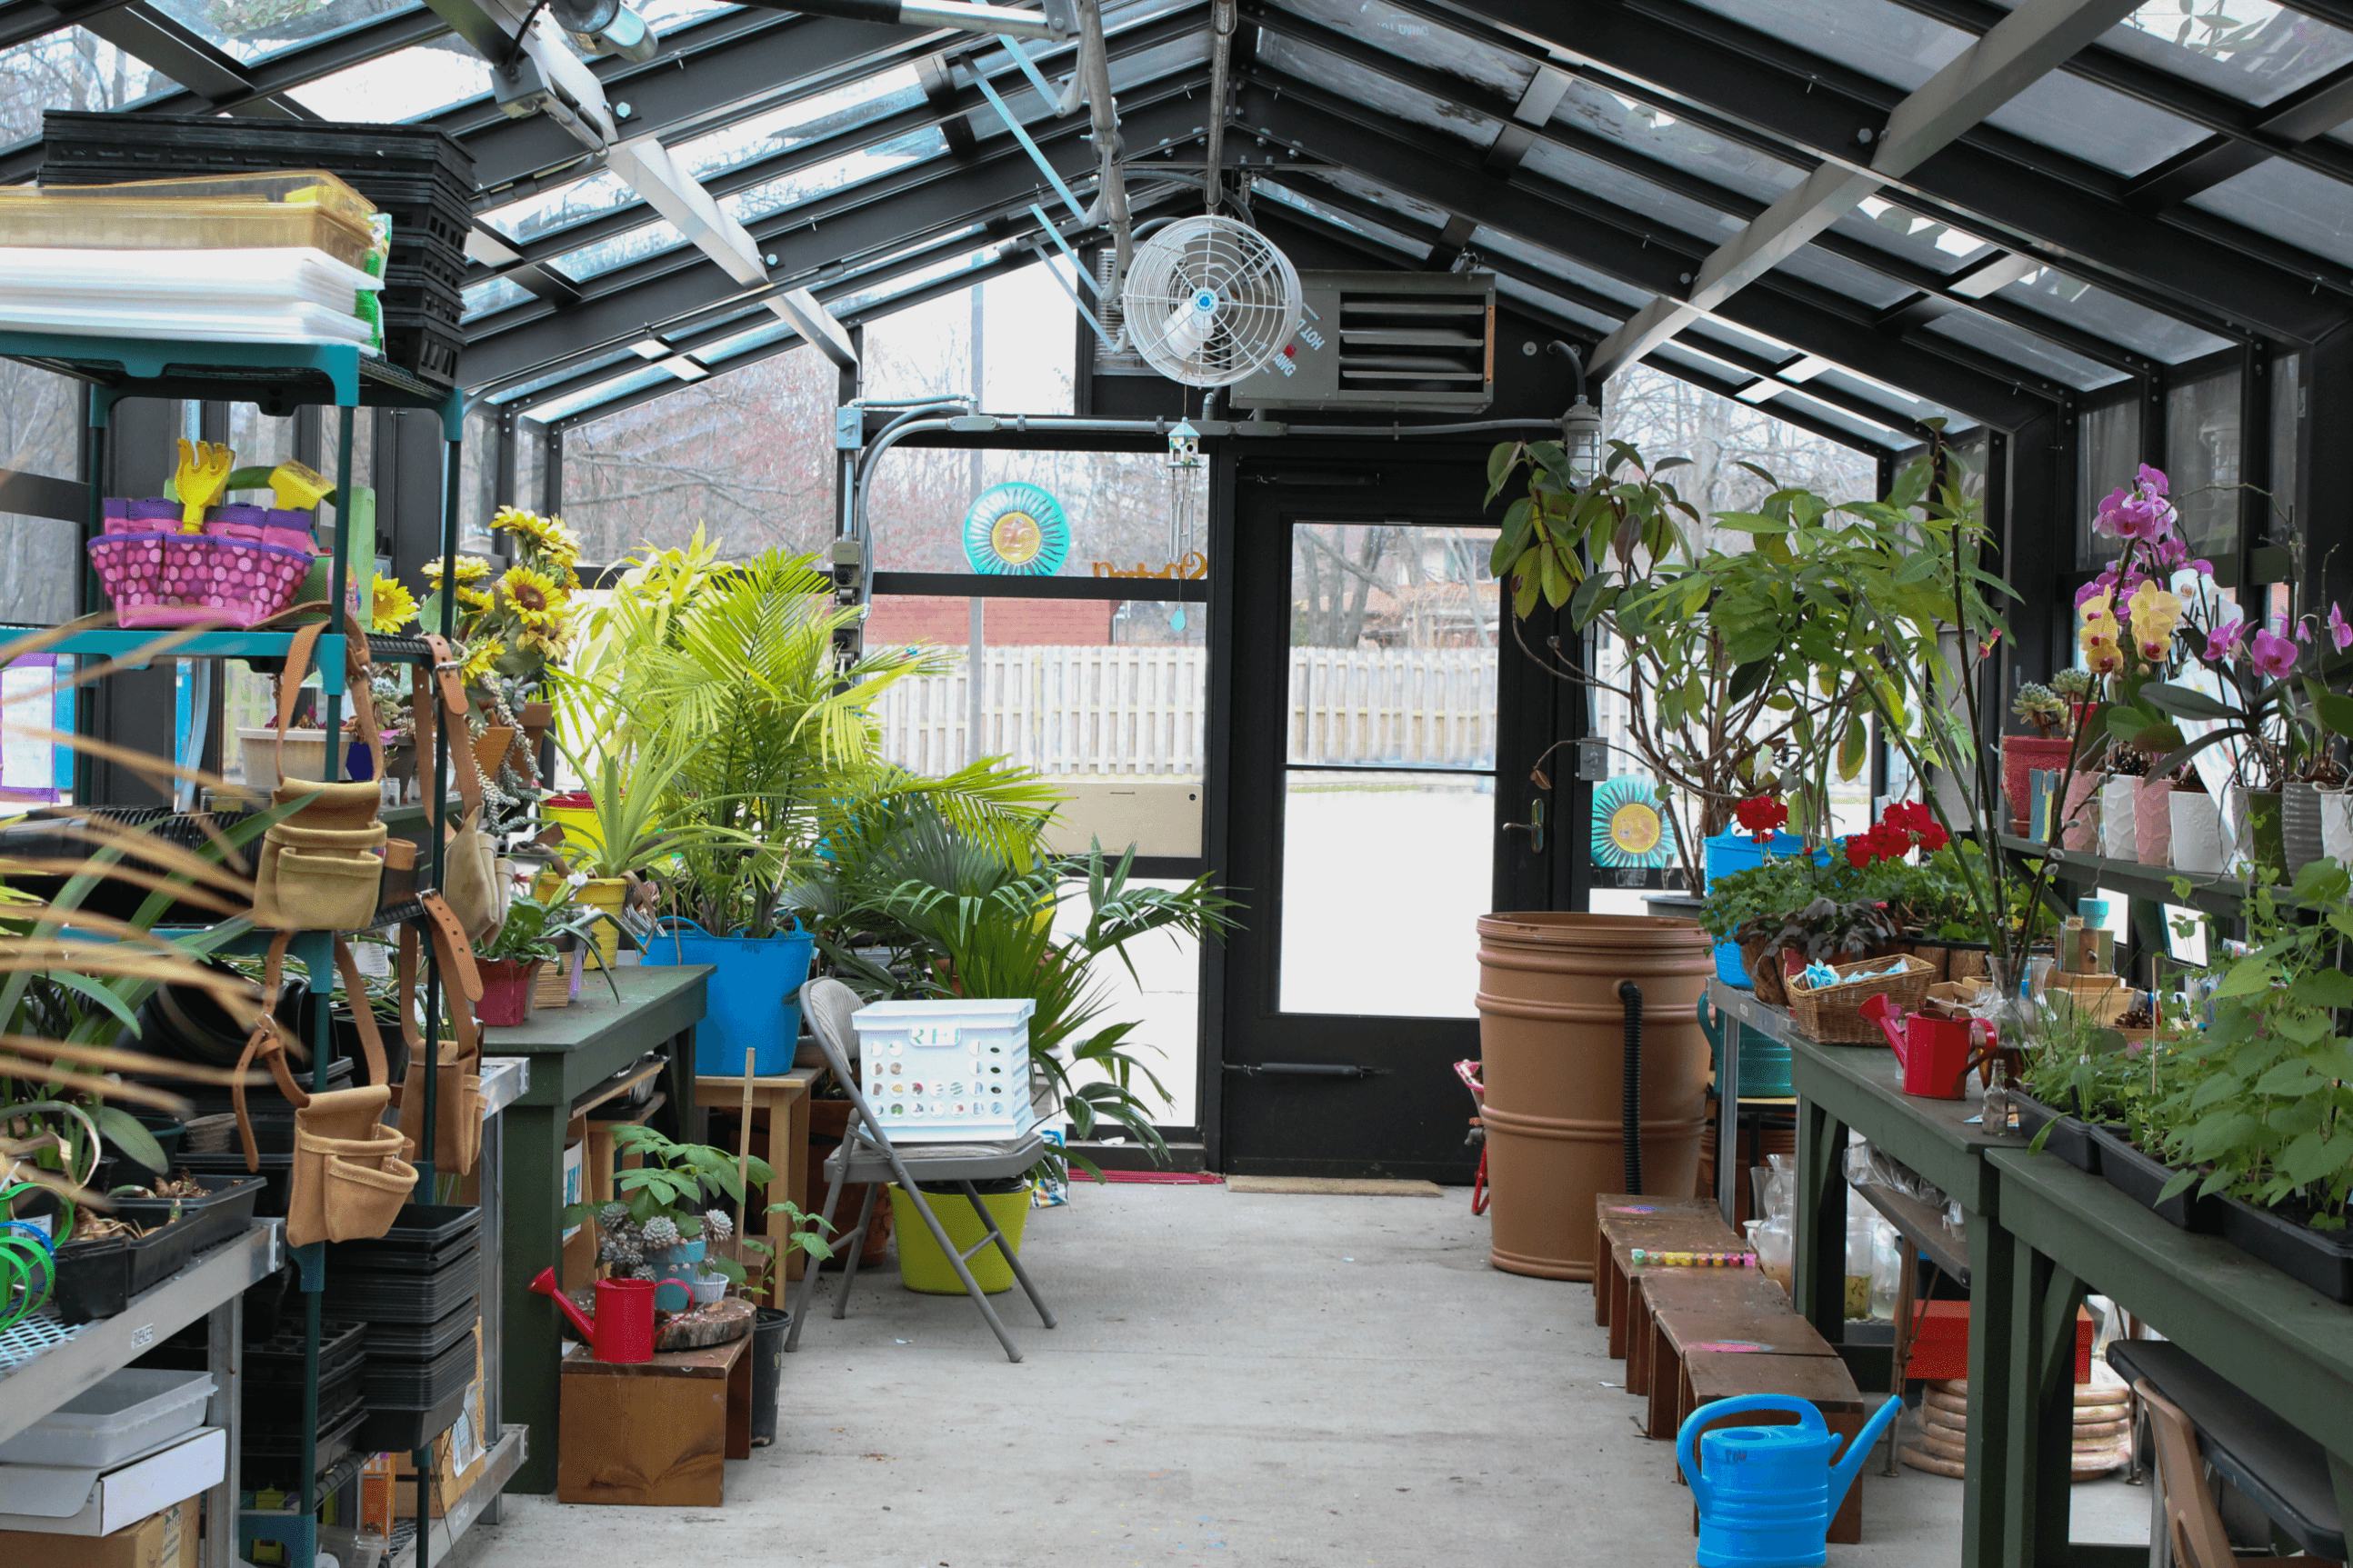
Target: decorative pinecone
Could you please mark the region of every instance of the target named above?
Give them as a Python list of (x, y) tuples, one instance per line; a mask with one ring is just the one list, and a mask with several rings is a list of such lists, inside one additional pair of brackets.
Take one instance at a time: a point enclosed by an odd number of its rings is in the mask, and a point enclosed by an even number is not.
[(597, 1217), (600, 1227), (607, 1231), (615, 1230), (625, 1223), (628, 1216), (626, 1205), (617, 1201), (606, 1205), (598, 1211)]
[(648, 1248), (660, 1248), (676, 1245), (680, 1240), (680, 1232), (675, 1221), (666, 1215), (656, 1215), (647, 1221), (642, 1228), (644, 1243)]
[(706, 1210), (702, 1217), (707, 1237), (716, 1242), (724, 1242), (733, 1236), (734, 1227), (732, 1218), (722, 1209)]

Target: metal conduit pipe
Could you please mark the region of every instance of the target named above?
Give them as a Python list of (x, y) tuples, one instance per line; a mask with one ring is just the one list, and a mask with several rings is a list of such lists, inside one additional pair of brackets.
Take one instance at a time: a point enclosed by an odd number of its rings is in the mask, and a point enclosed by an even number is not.
[(1208, 127), (1204, 177), (1207, 213), (1216, 216), (1223, 198), (1221, 173), (1227, 105), (1229, 96), (1232, 39), (1238, 25), (1236, 0), (1212, 0), (1211, 110)]
[(1098, 196), (1089, 216), (1091, 223), (1108, 227), (1113, 238), (1114, 268), (1103, 292), (1105, 298), (1118, 298), (1134, 256), (1133, 223), (1120, 160), (1124, 156), (1099, 0), (1078, 0), (1080, 40), (1077, 79), (1083, 82), (1099, 164)]

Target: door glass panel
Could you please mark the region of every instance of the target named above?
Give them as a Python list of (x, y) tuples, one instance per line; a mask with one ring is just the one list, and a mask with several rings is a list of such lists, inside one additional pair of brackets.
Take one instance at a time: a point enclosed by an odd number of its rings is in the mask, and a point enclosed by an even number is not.
[[(1490, 530), (1398, 524), (1311, 524), (1293, 528), (1277, 1005), (1282, 1012), (1467, 1018), (1476, 1011), (1476, 918), (1493, 906), (1499, 594), (1487, 564), (1494, 536)], [(1398, 867), (1414, 866), (1410, 898), (1404, 897)]]

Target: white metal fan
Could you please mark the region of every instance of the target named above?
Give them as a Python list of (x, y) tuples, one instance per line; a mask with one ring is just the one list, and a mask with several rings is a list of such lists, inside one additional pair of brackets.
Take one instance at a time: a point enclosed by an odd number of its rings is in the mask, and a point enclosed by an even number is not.
[(1238, 383), (1269, 364), (1290, 343), (1303, 319), (1302, 286), (1296, 270), (1282, 251), (1250, 226), (1233, 219), (1206, 215), (1175, 221), (1139, 242), (1121, 295), (1123, 318), (1132, 346), (1155, 371), (1191, 386), (1222, 386)]

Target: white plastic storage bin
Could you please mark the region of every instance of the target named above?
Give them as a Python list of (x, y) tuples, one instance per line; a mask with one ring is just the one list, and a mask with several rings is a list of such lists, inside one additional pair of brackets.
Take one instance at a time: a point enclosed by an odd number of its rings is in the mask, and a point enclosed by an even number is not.
[(988, 1141), (1023, 1136), (1038, 1120), (1031, 1089), (1028, 1025), (1036, 1006), (1032, 1000), (943, 1000), (871, 1003), (852, 1016), (860, 1038), (861, 1089), (892, 1139), (907, 1142)]
[(203, 1426), (214, 1383), (209, 1373), (134, 1368), (116, 1372), (0, 1446), (0, 1462), (105, 1470), (174, 1442)]

